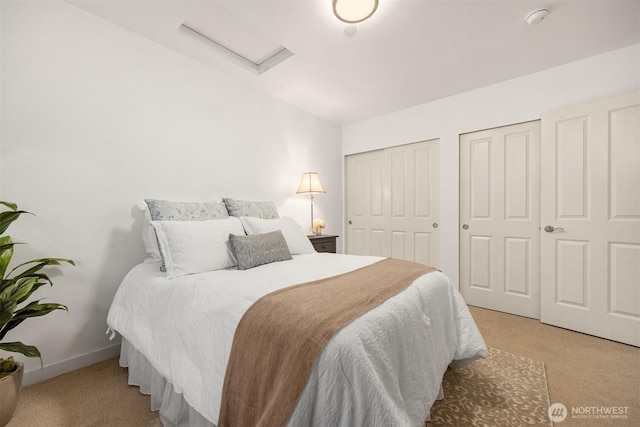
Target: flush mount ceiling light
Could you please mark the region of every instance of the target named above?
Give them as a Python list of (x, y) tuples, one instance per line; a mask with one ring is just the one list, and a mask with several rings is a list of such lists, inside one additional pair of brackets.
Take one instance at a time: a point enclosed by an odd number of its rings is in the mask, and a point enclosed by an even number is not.
[(378, 7), (378, 0), (333, 0), (333, 10), (336, 17), (346, 23), (359, 23), (371, 17)]

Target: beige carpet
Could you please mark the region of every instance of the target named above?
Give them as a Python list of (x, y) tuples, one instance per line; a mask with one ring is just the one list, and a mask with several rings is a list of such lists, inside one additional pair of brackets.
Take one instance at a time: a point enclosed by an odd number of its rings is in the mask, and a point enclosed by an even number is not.
[(517, 427), (526, 425), (535, 426), (551, 426), (547, 412), (549, 405), (547, 386), (544, 364), (500, 350), (491, 348), (487, 358), (460, 369), (448, 369), (443, 380), (445, 398), (435, 403), (431, 412), (431, 419), (426, 425), (430, 427), (445, 426), (510, 426)]
[(17, 408), (13, 418), (5, 427), (141, 427), (157, 417), (157, 412), (150, 411), (150, 397), (140, 394), (138, 387), (127, 385), (128, 371), (118, 365), (118, 358), (114, 358), (23, 388)]
[[(488, 346), (544, 362), (551, 404), (562, 403), (570, 413), (574, 410), (584, 412), (576, 415), (570, 414), (564, 421), (555, 423), (556, 427), (640, 427), (640, 349), (635, 347), (544, 324), (536, 320), (475, 307), (470, 307), (471, 312)], [(585, 412), (590, 410), (594, 412), (611, 410), (609, 408), (622, 408), (626, 413), (623, 418), (605, 417), (595, 414), (588, 416)]]
[(147, 423), (145, 427), (163, 427), (163, 426), (159, 418), (157, 418)]

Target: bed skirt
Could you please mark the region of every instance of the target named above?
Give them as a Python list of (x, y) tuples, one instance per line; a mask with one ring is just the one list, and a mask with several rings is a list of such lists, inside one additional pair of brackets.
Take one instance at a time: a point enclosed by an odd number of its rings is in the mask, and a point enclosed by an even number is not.
[(188, 426), (207, 427), (215, 427), (215, 425), (204, 417), (187, 403), (182, 394), (175, 392), (172, 385), (156, 371), (146, 358), (131, 345), (126, 339), (122, 338), (120, 358), (119, 362), (120, 366), (128, 368), (128, 384), (139, 387), (141, 393), (151, 397), (151, 411), (158, 411), (163, 427), (184, 427)]
[[(151, 411), (158, 411), (163, 427), (216, 427), (216, 425), (207, 419), (189, 405), (181, 393), (176, 393), (171, 383), (159, 374), (147, 359), (130, 344), (126, 339), (122, 337), (121, 350), (119, 361), (120, 366), (128, 368), (128, 384), (139, 387), (140, 393), (151, 396)], [(437, 399), (440, 400), (444, 398), (443, 388), (441, 384)]]

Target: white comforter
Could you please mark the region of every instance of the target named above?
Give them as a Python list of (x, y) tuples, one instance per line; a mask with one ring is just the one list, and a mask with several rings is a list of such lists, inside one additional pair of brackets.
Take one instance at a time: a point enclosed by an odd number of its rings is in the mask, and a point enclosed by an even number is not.
[[(338, 331), (321, 354), (288, 425), (351, 426), (357, 425), (404, 426), (422, 426), (437, 396), (444, 371), (452, 361), (467, 362), (486, 355), (487, 349), (461, 296), (442, 273), (431, 273), (418, 279), (407, 289)], [(132, 343), (135, 347), (193, 408), (214, 424), (218, 419), (224, 376), (236, 326), (247, 308), (260, 297), (283, 287), (336, 275), (371, 264), (381, 258), (320, 253), (295, 256), (293, 260), (269, 264), (245, 271), (229, 270), (209, 272), (167, 280), (156, 263), (141, 264), (133, 268), (120, 285), (108, 314), (108, 325)]]

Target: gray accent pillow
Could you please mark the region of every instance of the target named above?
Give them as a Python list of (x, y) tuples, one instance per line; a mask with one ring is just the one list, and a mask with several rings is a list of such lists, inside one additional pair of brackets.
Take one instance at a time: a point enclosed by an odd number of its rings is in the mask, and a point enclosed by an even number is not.
[(223, 198), (227, 210), (229, 215), (237, 217), (251, 217), (267, 219), (277, 219), (279, 216), (276, 205), (272, 202), (256, 201), (249, 201), (237, 200), (229, 198)]
[[(224, 202), (178, 202), (154, 199), (145, 199), (152, 221), (199, 221), (228, 218), (229, 216)], [(159, 270), (166, 272), (165, 262), (161, 247), (158, 241), (161, 265)]]
[(238, 262), (238, 270), (244, 270), (249, 269), (257, 266), (274, 262), (283, 261), (293, 259), (281, 231), (277, 230), (269, 233), (251, 235), (247, 236), (229, 234), (229, 241), (231, 249)]

